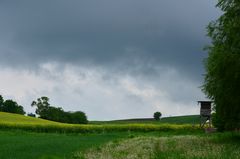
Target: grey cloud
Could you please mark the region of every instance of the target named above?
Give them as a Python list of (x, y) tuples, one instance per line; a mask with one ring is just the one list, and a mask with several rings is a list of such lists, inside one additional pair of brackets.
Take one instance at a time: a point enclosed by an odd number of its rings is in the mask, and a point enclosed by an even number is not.
[(29, 68), (37, 68), (41, 63), (54, 61), (62, 63), (71, 63), (77, 65), (92, 65), (106, 68), (107, 69), (111, 68), (114, 72), (124, 70), (142, 74), (154, 74), (159, 70), (155, 70), (156, 66), (167, 66), (174, 67), (193, 78), (198, 79), (203, 71), (202, 64), (202, 60), (205, 55), (201, 49), (209, 42), (205, 36), (205, 28), (209, 21), (213, 19), (219, 14), (214, 7), (214, 1), (203, 0), (165, 1), (127, 0), (117, 1), (113, 0), (93, 1), (71, 1), (57, 0), (49, 1), (45, 0), (41, 1), (28, 1), (2, 1), (0, 8), (1, 29), (0, 46), (0, 62), (4, 65), (9, 67), (13, 66)]

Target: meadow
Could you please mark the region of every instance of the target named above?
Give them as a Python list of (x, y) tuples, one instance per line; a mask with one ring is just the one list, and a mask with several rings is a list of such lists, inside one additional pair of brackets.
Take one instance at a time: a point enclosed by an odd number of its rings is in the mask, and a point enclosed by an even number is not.
[(87, 150), (85, 149), (96, 147), (107, 142), (115, 140), (126, 137), (128, 135), (125, 133), (116, 133), (94, 134), (69, 134), (47, 133), (37, 133), (22, 131), (16, 130), (18, 131), (0, 131), (0, 158), (3, 159), (67, 159), (73, 156), (73, 152)]
[(165, 124), (163, 123), (170, 124), (189, 124), (194, 125), (199, 124), (199, 115), (190, 115), (186, 116), (182, 116), (166, 117), (161, 118), (161, 120), (159, 121), (157, 121), (153, 118), (146, 118), (128, 119), (119, 120), (105, 121), (90, 121), (90, 124), (127, 124), (125, 123), (133, 124), (142, 123), (147, 124), (145, 123), (152, 124)]
[(23, 159), (27, 158), (42, 159), (90, 159), (94, 158), (103, 159), (107, 158), (111, 159), (136, 159), (140, 158), (144, 159), (173, 158), (181, 159), (186, 158), (190, 159), (201, 158), (223, 158), (238, 159), (240, 156), (240, 137), (239, 133), (219, 133), (207, 134), (195, 124), (197, 116), (187, 116), (166, 118), (160, 121), (154, 121), (150, 119), (137, 119), (103, 122), (91, 122), (86, 125), (66, 124), (20, 115), (0, 112), (0, 159)]
[(8, 113), (0, 112), (0, 129), (9, 130), (23, 130), (35, 132), (39, 132), (70, 133), (93, 133), (116, 132), (121, 132), (129, 131), (140, 132), (163, 131), (174, 131), (172, 130), (181, 131), (198, 131), (200, 128), (191, 124), (175, 124), (161, 123), (161, 124), (154, 122), (141, 123), (131, 122), (125, 122), (125, 124), (120, 124), (117, 122), (111, 122), (107, 124), (103, 122), (99, 122), (98, 124), (81, 124), (83, 125), (77, 124), (67, 124), (55, 122), (50, 121), (31, 117), (26, 117), (26, 116)]
[(74, 156), (75, 158), (84, 159), (82, 158), (89, 159), (240, 159), (240, 135), (233, 136), (229, 134), (215, 134), (210, 136), (200, 135), (186, 135), (150, 136), (145, 136), (135, 137), (131, 139), (124, 140), (117, 142), (111, 142), (105, 145), (100, 148), (92, 148), (83, 153), (80, 151), (75, 153)]

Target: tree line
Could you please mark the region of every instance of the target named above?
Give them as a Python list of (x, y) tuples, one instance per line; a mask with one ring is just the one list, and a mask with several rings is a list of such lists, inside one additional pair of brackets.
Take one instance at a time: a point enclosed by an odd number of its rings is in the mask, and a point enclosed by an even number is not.
[[(50, 105), (49, 102), (49, 98), (47, 97), (40, 97), (42, 98), (38, 98), (35, 102), (34, 100), (31, 105), (32, 107), (36, 107), (36, 111), (35, 112), (39, 117), (40, 118), (53, 121), (65, 123), (80, 124), (84, 124), (88, 123), (87, 117), (85, 113), (81, 111), (69, 112), (64, 111), (61, 107), (55, 107)], [(0, 94), (0, 111), (2, 112), (6, 112), (20, 114), (22, 114), (23, 115), (27, 113), (24, 110), (23, 106), (17, 104), (17, 102), (9, 99), (8, 100), (4, 100), (2, 96)], [(27, 115), (30, 116), (34, 117), (36, 115), (31, 113)]]
[(207, 95), (210, 99), (214, 101), (215, 106), (214, 108), (216, 113), (214, 116), (213, 121), (216, 127), (220, 130), (240, 130), (240, 64), (240, 0), (218, 0), (217, 6), (221, 9), (223, 14), (215, 21), (211, 22), (208, 27), (208, 35), (212, 40), (211, 45), (207, 48), (209, 55), (205, 62), (206, 73), (205, 77), (205, 81), (203, 86), (203, 90)]
[(36, 114), (38, 114), (41, 118), (54, 121), (66, 123), (81, 124), (86, 124), (88, 121), (86, 116), (84, 112), (80, 111), (72, 112), (66, 112), (60, 107), (55, 107), (50, 105), (49, 102), (49, 98), (47, 97), (40, 97), (42, 98), (38, 98), (35, 102), (34, 100), (31, 105), (32, 107), (36, 107)]
[(11, 113), (22, 114), (22, 115), (26, 113), (25, 112), (23, 108), (23, 106), (16, 104), (18, 103), (14, 101), (9, 99), (8, 100), (4, 100), (4, 99), (0, 94), (0, 111), (3, 112), (7, 112)]

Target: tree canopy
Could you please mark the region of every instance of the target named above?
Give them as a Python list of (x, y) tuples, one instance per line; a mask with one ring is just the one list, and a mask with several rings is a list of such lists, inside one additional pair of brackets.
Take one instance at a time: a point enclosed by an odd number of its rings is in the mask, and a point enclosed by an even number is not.
[(66, 123), (82, 124), (86, 124), (88, 122), (87, 117), (84, 112), (80, 111), (74, 112), (66, 112), (60, 107), (55, 107), (50, 105), (49, 102), (49, 98), (47, 97), (40, 97), (42, 98), (38, 98), (37, 101), (33, 101), (31, 105), (31, 106), (36, 107), (36, 115), (37, 113), (40, 117), (41, 118), (54, 121)]
[(153, 116), (155, 120), (160, 120), (160, 119), (162, 115), (162, 113), (160, 112), (155, 112)]
[(4, 101), (4, 99), (0, 94), (0, 111), (5, 112), (20, 114), (25, 114), (25, 112), (22, 106), (17, 104), (18, 103), (14, 101), (9, 99), (9, 100)]
[(240, 0), (219, 0), (217, 6), (224, 12), (216, 21), (212, 21), (208, 26), (208, 35), (212, 40), (212, 44), (207, 48), (209, 55), (205, 62), (205, 67), (206, 71), (205, 80), (203, 87), (203, 91), (206, 93), (209, 98), (213, 100), (215, 104), (216, 118), (216, 125), (219, 130), (223, 130), (225, 129), (232, 130), (240, 127), (240, 61)]

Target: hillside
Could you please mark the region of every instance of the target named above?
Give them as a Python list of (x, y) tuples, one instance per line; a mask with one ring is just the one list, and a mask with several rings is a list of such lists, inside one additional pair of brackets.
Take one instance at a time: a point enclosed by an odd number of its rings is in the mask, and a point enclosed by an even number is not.
[(0, 112), (0, 123), (6, 123), (23, 124), (30, 124), (43, 125), (52, 124), (50, 125), (55, 124), (61, 124), (56, 122), (51, 121), (38, 118), (31, 117), (17, 114), (2, 112)]
[[(120, 120), (106, 121), (93, 121), (89, 123), (91, 124), (125, 124), (138, 123), (142, 123), (160, 124), (164, 123), (177, 124), (198, 124), (199, 122), (199, 115), (190, 115), (188, 116), (183, 116), (165, 117), (163, 118), (159, 121), (157, 121), (152, 118), (147, 118), (127, 119)], [(38, 118), (31, 117), (17, 114), (8, 113), (4, 112), (0, 112), (0, 123), (6, 123), (25, 124), (35, 124), (40, 125), (38, 124), (48, 125), (48, 124), (52, 125), (59, 124), (63, 124), (57, 122), (46, 120)]]
[(200, 120), (199, 117), (201, 116), (197, 115), (189, 115), (187, 116), (180, 116), (168, 117), (162, 118), (160, 122), (162, 123), (166, 123), (179, 124), (199, 124)]
[[(96, 122), (90, 122), (90, 124), (68, 124), (55, 122), (41, 119), (37, 118), (29, 117), (21, 115), (8, 113), (0, 112), (0, 129), (18, 129), (30, 131), (43, 132), (57, 132), (68, 133), (66, 132), (73, 133), (101, 132), (124, 131), (138, 131), (140, 132), (153, 131), (186, 130), (186, 129), (193, 130), (193, 131), (198, 130), (198, 127), (192, 127), (192, 125), (188, 124), (170, 124), (166, 122), (164, 123), (160, 121), (152, 121), (154, 120), (138, 122), (134, 121), (114, 121), (104, 122), (100, 121)], [(172, 118), (172, 122), (174, 121)]]
[(188, 115), (187, 116), (183, 116), (165, 117), (160, 119), (162, 120), (158, 121), (154, 120), (156, 119), (150, 118), (144, 118), (126, 119), (119, 120), (105, 121), (93, 121), (89, 123), (93, 124), (125, 124), (140, 123), (145, 124), (149, 123), (154, 124), (161, 124), (165, 123), (174, 124), (198, 124), (199, 122), (199, 115)]

